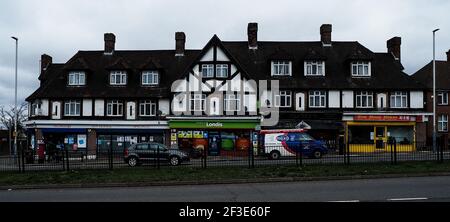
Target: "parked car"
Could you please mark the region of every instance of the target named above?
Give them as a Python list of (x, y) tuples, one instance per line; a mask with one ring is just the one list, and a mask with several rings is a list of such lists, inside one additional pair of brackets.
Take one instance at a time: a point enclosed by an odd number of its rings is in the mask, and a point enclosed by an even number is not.
[(287, 133), (272, 133), (264, 134), (264, 149), (266, 154), (268, 155), (269, 159), (279, 159), (280, 157), (293, 156), (300, 155), (300, 153), (304, 156), (317, 159), (322, 157), (324, 154), (328, 153), (328, 149), (326, 145), (323, 141), (316, 140), (311, 136), (304, 132), (289, 132)]
[(173, 148), (169, 149), (163, 144), (158, 143), (154, 142), (148, 142), (146, 143), (141, 143), (133, 144), (129, 147), (125, 149), (124, 154), (124, 161), (130, 166), (134, 166), (139, 165), (145, 162), (157, 161), (158, 157), (162, 161), (168, 161), (169, 165), (175, 166), (181, 164), (182, 162), (186, 162), (190, 161), (189, 155), (185, 152), (178, 149)]

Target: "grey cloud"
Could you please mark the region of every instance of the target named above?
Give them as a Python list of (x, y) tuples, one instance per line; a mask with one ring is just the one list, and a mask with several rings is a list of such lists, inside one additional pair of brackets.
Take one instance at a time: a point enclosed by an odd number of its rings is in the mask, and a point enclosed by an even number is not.
[(244, 1), (238, 0), (216, 1), (210, 0), (188, 1), (179, 0), (173, 1), (156, 0), (152, 1), (126, 0), (109, 1), (103, 0), (94, 1), (84, 0), (51, 1), (1, 0), (0, 8), (0, 104), (13, 104), (14, 60), (14, 43), (10, 36), (15, 35), (19, 37), (20, 46), (19, 99), (22, 100), (38, 87), (38, 64), (41, 53), (46, 53), (52, 56), (54, 62), (65, 62), (79, 50), (99, 50), (103, 48), (103, 32), (114, 32), (117, 37), (116, 49), (172, 49), (174, 45), (174, 31), (184, 31), (187, 36), (186, 48), (201, 48), (215, 33), (223, 40), (246, 40), (246, 24), (252, 21), (259, 23), (258, 39), (263, 40), (319, 40), (319, 26), (324, 23), (333, 23), (333, 40), (348, 41), (358, 41), (375, 52), (386, 52), (386, 40), (394, 36), (402, 36), (402, 60), (406, 72), (411, 74), (431, 60), (432, 56), (432, 40), (431, 31), (436, 27), (443, 29), (437, 34), (437, 59), (445, 59), (445, 53), (450, 47), (450, 17), (448, 13), (450, 1), (442, 0), (421, 1), (391, 0), (368, 1), (356, 0), (274, 1), (264, 0)]

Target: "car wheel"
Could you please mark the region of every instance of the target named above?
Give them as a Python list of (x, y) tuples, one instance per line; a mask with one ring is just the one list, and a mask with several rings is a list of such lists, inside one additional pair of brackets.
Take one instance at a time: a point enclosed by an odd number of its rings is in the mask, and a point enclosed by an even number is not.
[(127, 161), (129, 166), (133, 167), (138, 165), (138, 159), (135, 157), (131, 157), (127, 159), (129, 160)]
[(313, 157), (313, 158), (318, 159), (320, 159), (322, 156), (322, 152), (318, 150), (316, 150), (315, 152), (314, 150)]
[(270, 159), (275, 160), (279, 159), (280, 157), (281, 156), (279, 151), (272, 151), (270, 154)]
[(180, 162), (180, 158), (176, 156), (172, 156), (171, 158), (170, 156), (169, 162), (170, 160), (170, 165), (175, 166), (179, 165), (181, 161)]

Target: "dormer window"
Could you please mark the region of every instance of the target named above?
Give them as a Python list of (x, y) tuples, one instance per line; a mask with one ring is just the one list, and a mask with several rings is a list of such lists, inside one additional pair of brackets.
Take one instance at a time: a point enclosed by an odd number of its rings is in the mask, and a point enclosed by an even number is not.
[(68, 75), (68, 85), (71, 86), (82, 86), (86, 84), (86, 79), (85, 72), (81, 71), (70, 71)]
[(201, 67), (201, 73), (203, 78), (213, 78), (214, 76), (214, 65), (212, 64), (202, 64)]
[(143, 71), (142, 74), (142, 85), (145, 86), (158, 85), (159, 83), (159, 73), (156, 71)]
[(127, 75), (126, 71), (111, 71), (110, 76), (110, 85), (126, 85), (127, 81)]
[(274, 76), (292, 76), (292, 65), (291, 61), (284, 61), (276, 60), (271, 62), (271, 75)]
[(368, 61), (355, 61), (351, 63), (351, 73), (353, 77), (370, 77), (371, 75), (371, 63)]
[(305, 76), (325, 76), (325, 62), (323, 61), (305, 61), (304, 63), (305, 71), (304, 69)]

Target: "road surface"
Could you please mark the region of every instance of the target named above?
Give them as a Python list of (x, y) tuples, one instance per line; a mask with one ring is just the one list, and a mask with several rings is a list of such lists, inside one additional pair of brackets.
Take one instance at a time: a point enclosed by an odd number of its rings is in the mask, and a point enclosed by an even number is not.
[(196, 202), (200, 201), (217, 202), (245, 202), (249, 201), (256, 202), (276, 202), (280, 201), (297, 202), (332, 202), (336, 201), (343, 202), (386, 201), (450, 201), (450, 176), (421, 177), (374, 179), (319, 181), (276, 183), (233, 184), (221, 185), (162, 186), (142, 187), (107, 188), (60, 189), (22, 190), (0, 190), (0, 201), (11, 202), (19, 201), (32, 202), (37, 201), (52, 202), (56, 201), (83, 202), (125, 201), (136, 202), (151, 201), (170, 202), (174, 201), (181, 202)]

